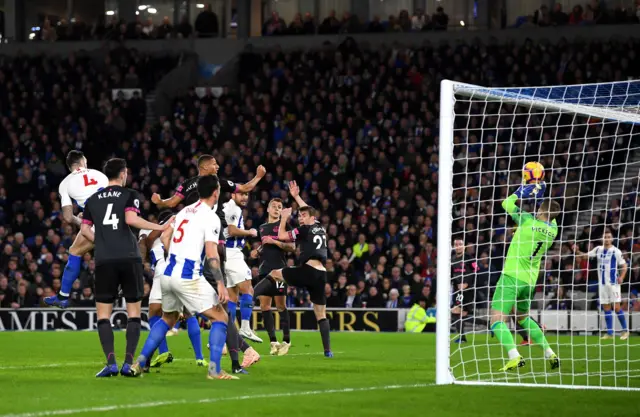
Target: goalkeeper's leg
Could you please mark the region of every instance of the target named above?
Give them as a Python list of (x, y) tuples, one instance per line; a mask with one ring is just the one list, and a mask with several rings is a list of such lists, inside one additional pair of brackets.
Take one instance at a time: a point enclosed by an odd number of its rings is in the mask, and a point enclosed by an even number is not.
[(491, 323), (491, 330), (497, 339), (507, 352), (509, 359), (505, 366), (499, 370), (503, 371), (514, 370), (520, 367), (524, 366), (524, 360), (518, 351), (512, 334), (506, 323), (511, 312), (514, 308), (516, 303), (516, 283), (514, 278), (503, 275), (498, 282), (491, 304), (492, 312)]
[(518, 322), (528, 333), (534, 344), (541, 346), (544, 351), (545, 358), (549, 360), (552, 369), (555, 369), (559, 367), (559, 360), (557, 356), (550, 346), (540, 326), (526, 313), (518, 313)]

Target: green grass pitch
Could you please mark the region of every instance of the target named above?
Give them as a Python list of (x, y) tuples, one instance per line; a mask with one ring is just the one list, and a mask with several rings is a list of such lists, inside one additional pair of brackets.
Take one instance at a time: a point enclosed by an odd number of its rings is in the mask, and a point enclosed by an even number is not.
[[(320, 338), (316, 332), (293, 332), (293, 346), (288, 357), (269, 357), (267, 343), (255, 346), (264, 358), (239, 381), (210, 381), (205, 378), (206, 371), (195, 366), (186, 331), (169, 339), (169, 345), (177, 360), (139, 379), (122, 378), (97, 379), (93, 376), (102, 366), (102, 355), (96, 332), (2, 332), (0, 336), (0, 416), (41, 417), (54, 415), (91, 416), (108, 415), (144, 417), (175, 416), (306, 416), (470, 416), (478, 417), (523, 416), (640, 416), (638, 392), (490, 386), (435, 386), (435, 334), (332, 333), (332, 342), (336, 358), (328, 360), (321, 355)], [(609, 349), (598, 347), (597, 338), (560, 339), (560, 355), (564, 360), (562, 373), (548, 378), (549, 383), (571, 383), (570, 372), (589, 374), (573, 378), (573, 383), (603, 381), (603, 385), (626, 384), (640, 388), (639, 373), (637, 346), (614, 342)], [(487, 345), (485, 335), (478, 335), (460, 350), (453, 345), (452, 366), (456, 375), (471, 380), (492, 375), (505, 377), (494, 371), (502, 364), (500, 348), (491, 339)], [(528, 367), (511, 376), (514, 382), (520, 374), (522, 382), (543, 382), (544, 362), (534, 359)], [(116, 332), (116, 346), (120, 361), (124, 347), (124, 332)], [(521, 350), (526, 359), (540, 357), (540, 352), (534, 348)], [(627, 356), (637, 371), (626, 372)], [(603, 365), (596, 369), (596, 354)], [(230, 367), (229, 358), (224, 358), (224, 367)], [(469, 361), (475, 354), (481, 360)], [(609, 374), (625, 379), (621, 382)], [(463, 366), (457, 358), (465, 358)], [(141, 344), (148, 335), (142, 334)]]

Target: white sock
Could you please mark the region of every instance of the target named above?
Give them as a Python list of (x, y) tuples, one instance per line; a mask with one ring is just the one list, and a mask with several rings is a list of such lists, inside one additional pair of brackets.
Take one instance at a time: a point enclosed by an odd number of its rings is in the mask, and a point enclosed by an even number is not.
[(512, 349), (508, 351), (508, 355), (510, 360), (513, 359), (520, 357), (520, 355), (517, 349), (515, 348)]
[(250, 330), (249, 320), (242, 320), (241, 323), (241, 329), (245, 331), (250, 331), (251, 329)]
[(551, 348), (547, 348), (545, 351), (545, 358), (547, 359), (551, 357), (553, 354), (554, 356), (554, 352)]

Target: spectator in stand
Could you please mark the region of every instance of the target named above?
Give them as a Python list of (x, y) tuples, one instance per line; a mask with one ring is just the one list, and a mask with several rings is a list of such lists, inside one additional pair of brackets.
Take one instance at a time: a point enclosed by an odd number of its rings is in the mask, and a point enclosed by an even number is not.
[(347, 293), (345, 299), (345, 303), (342, 307), (349, 308), (362, 308), (362, 303), (361, 296), (357, 292), (356, 286), (350, 284), (347, 288)]
[(407, 10), (401, 10), (398, 17), (398, 23), (402, 30), (402, 31), (406, 32), (410, 32), (412, 29), (412, 22)]
[(375, 15), (367, 27), (367, 32), (372, 33), (383, 33), (385, 32), (385, 28), (383, 24), (381, 23), (379, 15)]
[(442, 31), (446, 31), (448, 27), (449, 19), (448, 15), (444, 11), (443, 7), (439, 6), (436, 10), (436, 13), (433, 15), (432, 20), (434, 30)]
[(301, 35), (306, 33), (305, 30), (304, 23), (302, 19), (302, 15), (300, 13), (296, 13), (293, 20), (290, 24), (288, 28), (287, 33), (291, 35)]
[(387, 32), (402, 32), (402, 28), (399, 23), (397, 18), (393, 15), (388, 16), (387, 27)]
[(168, 16), (164, 16), (162, 24), (157, 27), (156, 36), (159, 39), (164, 39), (171, 38), (174, 30), (173, 26), (170, 22), (170, 20)]
[(415, 13), (412, 17), (411, 22), (411, 31), (420, 31), (424, 30), (429, 24), (429, 16), (425, 14), (423, 9), (417, 8)]
[(414, 301), (414, 298), (411, 293), (411, 286), (407, 284), (402, 287), (402, 295), (399, 300), (399, 308), (409, 308), (414, 304), (413, 299)]
[(547, 5), (543, 5), (534, 13), (533, 23), (540, 27), (547, 27), (551, 25), (551, 16), (548, 9)]
[(285, 21), (279, 15), (277, 11), (273, 11), (270, 18), (264, 23), (262, 31), (263, 35), (272, 36), (276, 36), (283, 35), (287, 33), (287, 27)]
[(351, 34), (358, 33), (362, 30), (360, 24), (358, 17), (354, 15), (347, 11), (344, 11), (343, 18), (341, 24), (340, 33), (347, 33)]
[(335, 10), (331, 10), (328, 17), (324, 19), (322, 23), (319, 28), (319, 34), (335, 34), (339, 33), (341, 26), (341, 22), (336, 18), (336, 14)]
[(40, 36), (41, 40), (45, 41), (52, 42), (57, 40), (57, 35), (56, 30), (51, 24), (50, 20), (47, 18), (45, 18), (40, 32)]
[(201, 38), (216, 37), (220, 35), (219, 28), (219, 22), (218, 17), (212, 10), (211, 4), (205, 4), (203, 11), (199, 13), (195, 21), (194, 27), (196, 35)]
[(582, 24), (584, 11), (581, 5), (575, 5), (570, 15), (569, 16), (569, 22), (567, 22), (571, 25), (577, 25)]
[(187, 16), (183, 16), (180, 23), (176, 26), (176, 34), (178, 38), (189, 38), (191, 37), (193, 32), (193, 28), (189, 22), (189, 20)]
[(143, 26), (143, 32), (147, 37), (151, 38), (155, 38), (157, 35), (155, 24), (153, 22), (153, 18), (149, 17), (146, 22)]
[(363, 301), (363, 306), (369, 308), (384, 308), (385, 304), (385, 301), (382, 295), (379, 293), (378, 288), (374, 287), (370, 287), (368, 293), (366, 297)]
[(315, 34), (316, 30), (315, 20), (311, 14), (312, 13), (306, 12), (304, 16), (303, 25), (305, 34)]
[(394, 288), (390, 290), (388, 299), (386, 303), (386, 308), (391, 308), (395, 309), (400, 307), (399, 295), (399, 291), (395, 288)]

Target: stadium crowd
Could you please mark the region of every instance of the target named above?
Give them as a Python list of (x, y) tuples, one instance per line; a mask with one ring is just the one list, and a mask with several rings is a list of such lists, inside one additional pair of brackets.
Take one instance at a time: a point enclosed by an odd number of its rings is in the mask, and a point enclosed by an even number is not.
[[(155, 192), (167, 197), (183, 179), (196, 175), (195, 161), (202, 152), (214, 155), (222, 168), (218, 175), (241, 182), (251, 179), (257, 165), (266, 165), (268, 173), (252, 195), (245, 216), (247, 228), (257, 228), (265, 219), (265, 206), (272, 197), (281, 197), (289, 206), (288, 181), (297, 180), (304, 200), (320, 209), (329, 240), (328, 282), (326, 288), (329, 307), (410, 307), (416, 300), (425, 299), (429, 307), (435, 305), (437, 220), (439, 80), (447, 78), (483, 85), (516, 86), (614, 81), (640, 76), (637, 39), (580, 44), (557, 43), (427, 45), (411, 51), (396, 45), (386, 50), (364, 50), (352, 40), (316, 51), (246, 53), (240, 58), (240, 87), (215, 96), (212, 89), (201, 96), (195, 88), (175, 103), (173, 115), (160, 118), (156, 125), (146, 124), (142, 99), (111, 99), (111, 88), (119, 86), (133, 73), (147, 90), (175, 61), (169, 58), (154, 60), (135, 51), (117, 50), (103, 63), (71, 56), (61, 60), (6, 58), (0, 64), (0, 101), (3, 115), (0, 138), (0, 306), (17, 308), (39, 305), (42, 298), (58, 290), (68, 248), (76, 231), (62, 220), (56, 186), (67, 173), (63, 161), (69, 149), (82, 149), (95, 169), (110, 155), (126, 158), (130, 166), (129, 185), (148, 198)], [(536, 157), (552, 172), (550, 195), (563, 198), (565, 221), (571, 221), (577, 210), (589, 209), (593, 194), (608, 180), (611, 163), (623, 163), (627, 153), (614, 152), (611, 143), (588, 132), (624, 128), (594, 123), (571, 128), (572, 121), (514, 113), (508, 106), (483, 108), (460, 101), (455, 111), (473, 116), (456, 119), (453, 236), (464, 239), (467, 257), (478, 260), (478, 270), (473, 282), (479, 303), (490, 299), (486, 290), (496, 283), (512, 229), (496, 204), (518, 180), (507, 172), (519, 172), (526, 158)], [(579, 273), (569, 244), (557, 244), (559, 255), (550, 257), (539, 291), (559, 300), (549, 308), (564, 308), (557, 288), (588, 280)], [(80, 306), (93, 304), (92, 284), (95, 268), (91, 254), (87, 254), (71, 299)], [(292, 307), (311, 305), (307, 293), (290, 287), (287, 302)], [(640, 270), (636, 262), (631, 269), (631, 289), (640, 290)], [(142, 204), (142, 212), (153, 219), (158, 212), (149, 199)], [(247, 251), (260, 243), (249, 240)], [(621, 141), (630, 141), (631, 135), (619, 135)]]

